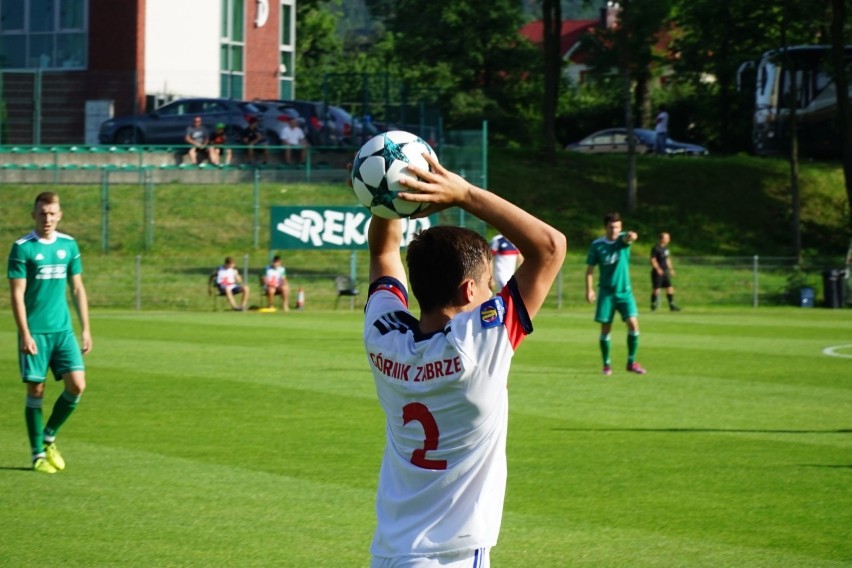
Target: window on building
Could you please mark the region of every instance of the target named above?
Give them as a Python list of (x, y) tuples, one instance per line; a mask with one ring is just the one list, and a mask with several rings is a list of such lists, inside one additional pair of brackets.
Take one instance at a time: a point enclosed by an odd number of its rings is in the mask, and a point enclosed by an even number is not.
[(279, 29), (280, 35), (279, 96), (282, 100), (290, 100), (294, 98), (295, 61), (295, 7), (294, 0), (281, 0)]
[(244, 86), (245, 18), (245, 0), (221, 0), (222, 13), (221, 34), (220, 65), (220, 97), (239, 99), (243, 98)]
[(88, 0), (0, 0), (0, 69), (85, 69), (87, 64), (87, 22)]

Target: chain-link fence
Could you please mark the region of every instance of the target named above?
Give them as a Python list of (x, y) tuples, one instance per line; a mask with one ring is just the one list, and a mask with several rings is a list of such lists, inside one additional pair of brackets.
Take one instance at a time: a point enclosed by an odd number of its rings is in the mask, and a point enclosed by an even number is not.
[[(84, 249), (84, 281), (93, 308), (198, 311), (227, 309), (227, 303), (208, 286), (208, 279), (213, 270), (222, 263), (225, 255), (232, 255), (250, 289), (250, 305), (264, 306), (259, 278), (272, 253), (282, 254), (291, 288), (291, 304), (295, 304), (297, 291), (301, 288), (306, 298), (305, 310), (334, 309), (337, 297), (334, 279), (338, 276), (354, 274), (360, 294), (355, 305), (363, 302), (366, 293), (368, 258), (366, 251), (257, 251), (238, 253), (224, 247), (220, 256), (207, 252), (200, 254), (172, 254), (105, 255)], [(745, 307), (790, 306), (842, 307), (842, 304), (826, 306), (823, 269), (802, 273), (791, 258), (737, 257), (690, 257), (677, 259), (677, 272), (673, 280), (676, 302), (685, 309), (712, 306)], [(585, 263), (582, 257), (568, 257), (546, 305), (553, 308), (574, 309), (586, 307), (584, 285)], [(641, 313), (649, 312), (651, 299), (650, 266), (644, 268), (636, 257), (633, 269), (633, 288)], [(4, 292), (0, 294), (0, 310), (9, 308), (8, 281), (4, 280)], [(851, 298), (848, 279), (844, 274), (840, 283), (844, 287), (845, 301)], [(661, 310), (667, 310), (665, 291), (661, 291)], [(7, 260), (5, 255), (0, 258), (4, 266)], [(350, 305), (347, 301), (340, 303), (341, 307)]]

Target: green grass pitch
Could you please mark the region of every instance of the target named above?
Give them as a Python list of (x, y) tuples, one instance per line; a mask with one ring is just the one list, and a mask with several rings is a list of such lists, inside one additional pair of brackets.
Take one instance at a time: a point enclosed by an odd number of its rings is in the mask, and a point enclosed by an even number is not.
[[(641, 315), (640, 360), (650, 371), (644, 378), (624, 373), (625, 329), (619, 322), (613, 332), (614, 375), (601, 377), (596, 328), (589, 308), (542, 312), (516, 358), (510, 380), (509, 482), (501, 538), (491, 557), (498, 567), (835, 567), (852, 565), (852, 321), (849, 310), (797, 309), (711, 309)], [(283, 314), (93, 312), (94, 351), (87, 357), (88, 391), (58, 440), (68, 468), (53, 476), (31, 473), (23, 418), (24, 390), (18, 378), (14, 325), (8, 309), (0, 318), (0, 566), (76, 566), (367, 567), (374, 520), (374, 495), (383, 441), (383, 421), (360, 342), (361, 314), (357, 309)], [(45, 404), (50, 408), (61, 387), (50, 383)]]

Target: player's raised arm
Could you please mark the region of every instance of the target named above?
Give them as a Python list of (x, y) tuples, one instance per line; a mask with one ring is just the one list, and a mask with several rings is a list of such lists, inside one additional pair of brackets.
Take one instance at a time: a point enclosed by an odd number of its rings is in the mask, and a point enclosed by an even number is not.
[(368, 232), (368, 239), (370, 258), (370, 283), (383, 276), (389, 276), (398, 280), (407, 287), (406, 276), (400, 253), (400, 247), (402, 236), (402, 221), (398, 219), (390, 220), (376, 216), (372, 216)]
[(529, 315), (534, 316), (544, 302), (552, 284), (562, 265), (566, 250), (566, 239), (562, 233), (524, 210), (495, 194), (474, 186), (458, 175), (443, 168), (434, 157), (424, 154), (433, 171), (427, 171), (414, 167), (408, 167), (419, 180), (403, 179), (401, 183), (420, 192), (400, 194), (407, 200), (427, 202), (439, 209), (456, 204), (494, 227), (517, 246), (525, 260), (516, 272), (514, 277)]

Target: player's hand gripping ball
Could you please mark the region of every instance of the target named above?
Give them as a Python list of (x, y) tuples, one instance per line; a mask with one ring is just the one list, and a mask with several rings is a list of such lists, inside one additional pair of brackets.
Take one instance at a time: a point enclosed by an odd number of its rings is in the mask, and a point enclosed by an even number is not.
[(400, 185), (399, 180), (404, 177), (415, 178), (408, 170), (409, 163), (425, 170), (431, 170), (429, 163), (422, 157), (424, 153), (434, 156), (434, 151), (426, 141), (411, 133), (403, 131), (389, 131), (375, 136), (366, 142), (356, 154), (351, 171), (353, 189), (359, 202), (371, 210), (373, 215), (388, 219), (405, 218), (426, 208), (429, 204), (416, 202), (406, 201), (398, 197), (399, 192), (415, 192), (411, 188)]

